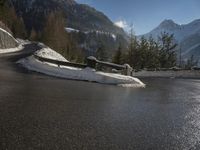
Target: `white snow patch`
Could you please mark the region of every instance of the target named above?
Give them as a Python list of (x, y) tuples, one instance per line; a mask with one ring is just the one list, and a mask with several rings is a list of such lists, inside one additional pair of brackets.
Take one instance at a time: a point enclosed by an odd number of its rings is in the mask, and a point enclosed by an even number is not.
[[(97, 30), (91, 30), (89, 31), (83, 31), (83, 33), (88, 34), (93, 33), (93, 32), (97, 34), (98, 35), (104, 35), (102, 34), (110, 36), (115, 40), (116, 40), (116, 35), (112, 33), (108, 32), (101, 31)], [(80, 30), (68, 27), (66, 27), (65, 30), (69, 33), (76, 32), (76, 33), (80, 32)]]
[(46, 46), (42, 43), (37, 44), (41, 47), (43, 48), (35, 52), (35, 56), (36, 55), (40, 57), (51, 59), (55, 60), (68, 62), (68, 60), (67, 60), (60, 54), (56, 52), (50, 48)]
[(75, 32), (79, 32), (79, 30), (73, 28), (67, 27), (65, 29), (68, 33)]
[(0, 49), (0, 54), (10, 53), (15, 52), (21, 51), (24, 47), (20, 44), (18, 47), (6, 49)]
[(116, 35), (115, 34), (111, 34), (112, 37), (115, 41), (116, 39)]
[(116, 35), (112, 33), (98, 30), (93, 30), (84, 32), (85, 34), (96, 33), (98, 35), (104, 35), (111, 36), (115, 41), (116, 39)]
[(18, 43), (22, 45), (30, 44), (32, 43), (28, 40), (25, 40), (17, 38)]

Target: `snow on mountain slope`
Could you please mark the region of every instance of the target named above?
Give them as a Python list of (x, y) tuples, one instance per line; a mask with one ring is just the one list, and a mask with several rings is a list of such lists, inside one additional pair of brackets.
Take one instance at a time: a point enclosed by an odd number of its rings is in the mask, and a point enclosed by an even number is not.
[(181, 41), (189, 36), (194, 35), (192, 34), (200, 33), (200, 19), (196, 20), (188, 24), (181, 25), (177, 24), (172, 20), (165, 20), (157, 27), (148, 33), (143, 35), (143, 36), (148, 37), (151, 35), (155, 38), (157, 38), (162, 32), (166, 32), (170, 34), (174, 34), (175, 39), (179, 42), (181, 42)]
[(108, 32), (101, 31), (97, 30), (83, 31), (78, 30), (73, 28), (67, 27), (65, 29), (68, 33), (72, 33), (72, 32), (76, 33), (81, 32), (86, 34), (90, 34), (95, 33), (98, 35), (104, 35), (111, 36), (115, 41), (116, 39), (117, 38), (115, 34)]
[(68, 33), (75, 32), (79, 32), (81, 31), (73, 28), (67, 27), (65, 29)]
[(200, 19), (196, 19), (198, 20), (195, 20), (190, 23), (181, 25), (177, 24), (172, 20), (165, 20), (157, 27), (148, 33), (143, 35), (138, 36), (139, 38), (142, 36), (148, 38), (151, 36), (156, 40), (158, 39), (158, 35), (159, 36), (164, 32), (171, 34), (173, 34), (175, 39), (179, 45), (179, 48), (181, 48), (183, 58), (186, 60), (192, 56), (190, 55), (194, 55), (195, 59), (200, 59), (200, 51), (199, 47), (200, 43)]
[(200, 46), (200, 43), (199, 43), (197, 44), (196, 44), (189, 48), (181, 54), (184, 56), (187, 55), (191, 50), (195, 49)]

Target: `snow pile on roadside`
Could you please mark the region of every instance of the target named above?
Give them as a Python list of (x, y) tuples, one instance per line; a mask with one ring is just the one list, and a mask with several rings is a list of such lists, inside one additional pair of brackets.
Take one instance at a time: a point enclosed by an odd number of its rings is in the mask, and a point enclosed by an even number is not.
[(23, 50), (24, 47), (20, 44), (18, 47), (6, 49), (0, 49), (0, 54), (10, 53), (15, 52), (17, 52)]
[[(58, 66), (54, 64), (38, 61), (34, 56), (30, 56), (30, 57), (25, 58), (18, 61), (17, 63), (21, 64), (21, 65), (29, 70), (34, 71), (48, 75), (63, 78), (77, 80), (87, 81), (92, 82), (96, 82), (106, 84), (110, 84), (117, 85), (125, 87), (145, 87), (145, 85), (138, 79), (133, 77), (110, 73), (99, 72), (91, 68), (87, 68), (83, 69), (74, 67), (66, 66)], [(39, 45), (43, 48), (42, 49), (37, 51), (35, 54), (41, 57), (43, 57), (51, 59), (63, 61), (67, 61), (64, 57), (59, 54), (46, 46), (42, 44)]]
[(56, 52), (42, 43), (37, 44), (43, 49), (41, 49), (35, 52), (35, 56), (36, 55), (40, 57), (51, 59), (61, 61), (69, 62), (69, 61), (65, 59), (62, 55)]
[(24, 39), (17, 38), (18, 43), (22, 45), (31, 44), (31, 41), (27, 40), (22, 40)]
[(21, 60), (17, 62), (22, 65), (26, 68), (30, 70), (45, 74), (52, 76), (64, 78), (68, 79), (79, 80), (94, 82), (96, 82), (106, 84), (112, 84), (121, 86), (126, 87), (145, 87), (145, 85), (138, 79), (133, 77), (116, 74), (111, 73), (97, 72), (93, 69), (89, 68), (82, 69), (73, 67), (67, 67), (63, 66), (57, 67), (55, 64), (54, 66), (47, 64), (49, 63), (44, 63), (39, 61), (32, 56), (29, 57)]

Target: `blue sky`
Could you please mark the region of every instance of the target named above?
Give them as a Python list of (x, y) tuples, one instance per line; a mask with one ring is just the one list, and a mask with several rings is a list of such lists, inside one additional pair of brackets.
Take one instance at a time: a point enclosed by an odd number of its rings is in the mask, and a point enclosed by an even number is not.
[(148, 32), (158, 25), (165, 19), (173, 19), (176, 23), (181, 24), (185, 24), (190, 22), (196, 19), (200, 19), (200, 0), (76, 0), (80, 3), (85, 3), (96, 8), (96, 9), (101, 11), (109, 17), (113, 22), (117, 22), (117, 24), (126, 28), (128, 24), (129, 26), (132, 22), (133, 23), (135, 32), (137, 35), (146, 33)]

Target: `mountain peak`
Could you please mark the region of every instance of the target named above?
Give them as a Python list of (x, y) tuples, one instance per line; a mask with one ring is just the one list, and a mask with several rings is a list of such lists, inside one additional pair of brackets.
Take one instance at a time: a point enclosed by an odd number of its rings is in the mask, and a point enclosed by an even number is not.
[(199, 27), (200, 23), (200, 19), (197, 19), (188, 24), (191, 25), (198, 25)]
[(174, 22), (174, 21), (170, 19), (166, 19), (162, 22), (161, 23), (159, 26), (161, 28), (166, 28), (170, 29), (171, 28), (175, 28), (179, 26), (179, 25)]

